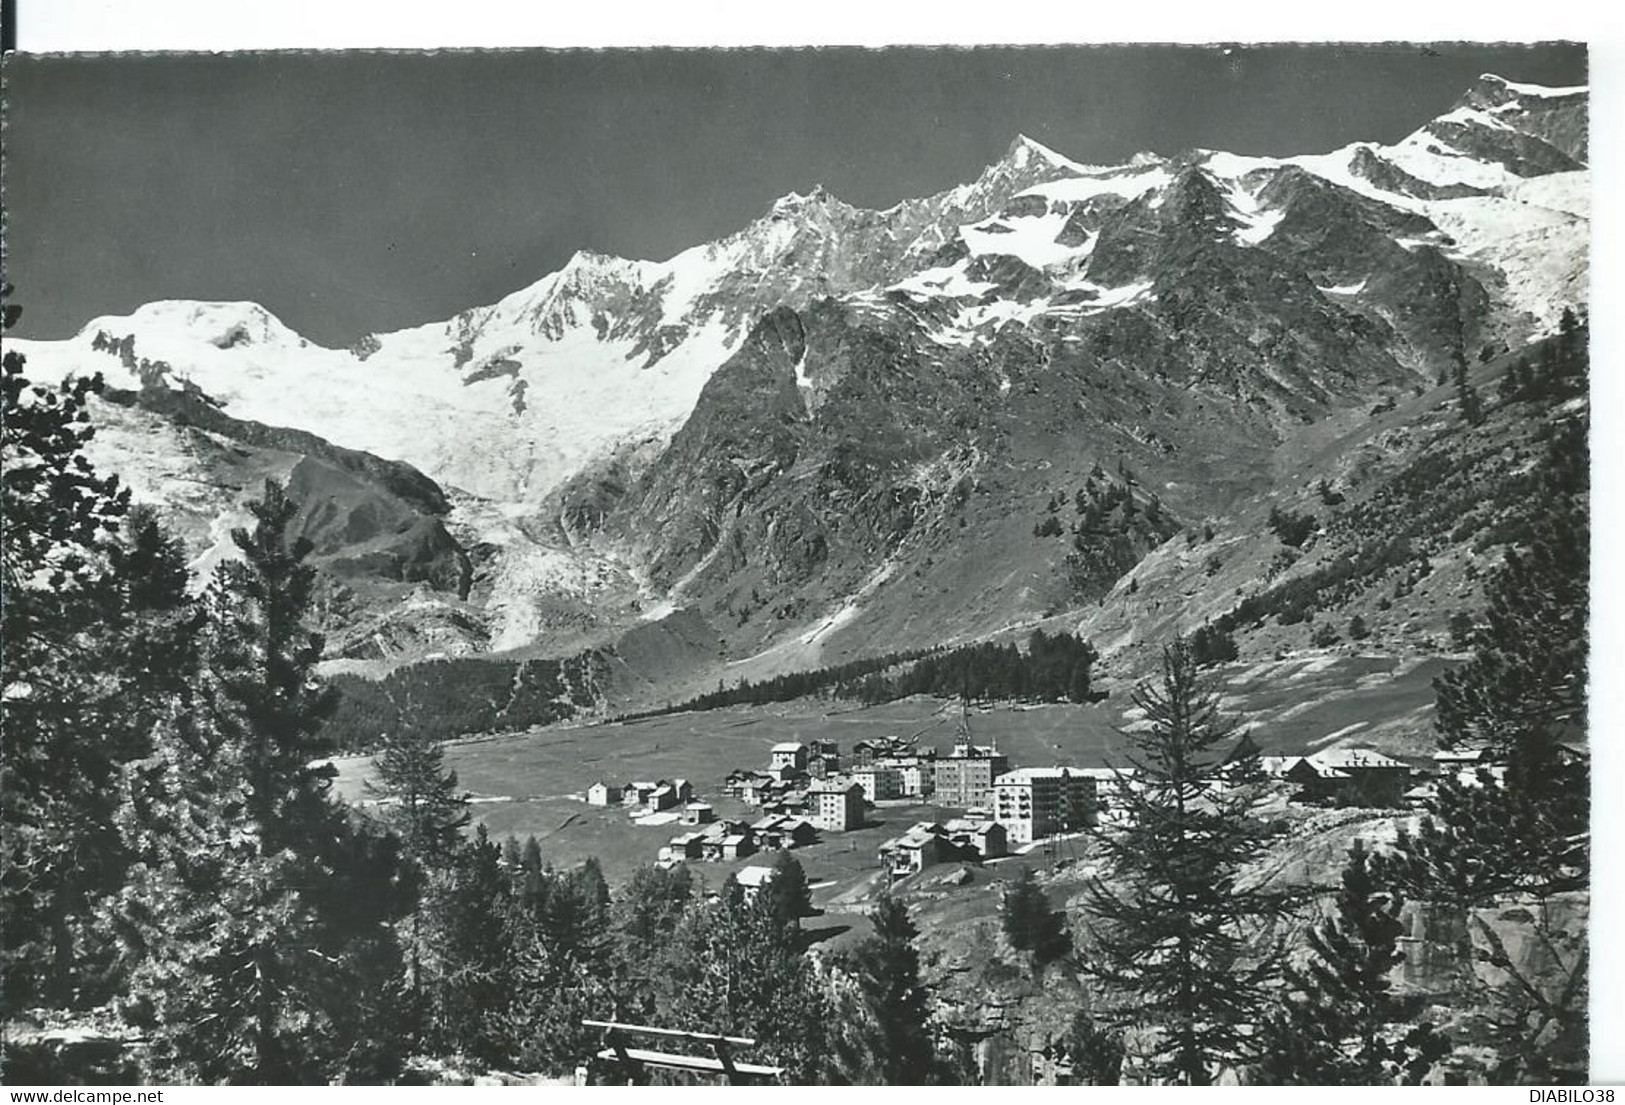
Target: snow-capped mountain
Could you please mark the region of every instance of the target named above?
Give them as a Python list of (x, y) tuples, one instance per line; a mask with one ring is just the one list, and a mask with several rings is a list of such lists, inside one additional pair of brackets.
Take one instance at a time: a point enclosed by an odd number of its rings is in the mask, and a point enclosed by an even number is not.
[[(877, 211), (850, 206), (820, 187), (783, 197), (740, 232), (657, 262), (578, 253), (561, 269), (487, 307), (331, 350), (307, 341), (255, 303), (162, 302), (94, 321), (66, 342), (22, 342), (35, 375), (103, 370), (119, 389), (201, 396), (228, 418), (306, 431), (336, 445), (411, 466), (445, 488), (453, 507), (444, 524), (476, 564), (458, 616), (484, 624), (464, 645), (510, 647), (561, 634), (575, 639), (685, 605), (739, 628), (723, 635), (742, 654), (811, 637), (820, 649), (866, 617), (862, 642), (913, 642), (921, 630), (886, 598), (921, 556), (949, 586), (981, 589), (952, 631), (983, 633), (1018, 611), (1063, 601), (1050, 581), (981, 579), (1005, 538), (925, 540), (992, 470), (1117, 463), (1159, 472), (1173, 514), (1192, 487), (1209, 496), (1296, 425), (1416, 385), (1552, 330), (1563, 307), (1585, 303), (1589, 229), (1585, 89), (1542, 88), (1484, 75), (1452, 109), (1390, 146), (1361, 141), (1331, 152), (1267, 158), (1201, 149), (1106, 166), (1080, 164), (1022, 135), (973, 182)], [(1138, 544), (1106, 554), (1079, 594), (1116, 580)], [(161, 500), (179, 495), (158, 480), (145, 493)], [(1005, 488), (1022, 496), (1038, 485), (1033, 475)]]

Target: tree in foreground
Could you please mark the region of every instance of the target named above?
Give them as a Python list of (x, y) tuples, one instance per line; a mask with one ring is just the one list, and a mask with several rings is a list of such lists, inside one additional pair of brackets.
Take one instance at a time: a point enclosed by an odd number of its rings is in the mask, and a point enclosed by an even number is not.
[(1425, 1001), (1396, 994), (1390, 975), (1405, 957), (1398, 942), (1405, 928), (1401, 920), (1403, 898), (1378, 888), (1363, 841), (1356, 840), (1344, 869), (1334, 914), (1306, 932), (1310, 955), (1305, 967), (1286, 970), (1290, 994), (1282, 1011), (1268, 1020), (1264, 1033), (1264, 1055), (1255, 1073), (1263, 1084), (1366, 1085), (1418, 1084), (1450, 1050), (1450, 1042), (1422, 1017)]
[[(24, 356), (8, 347), (0, 377), (0, 566), (3, 570), (3, 600), (0, 604), (0, 668), (3, 672), (4, 741), (0, 743), (0, 908), (5, 916), (0, 992), (8, 1010), (39, 1002), (58, 1006), (76, 1004), (84, 983), (80, 968), (94, 922), (93, 903), (122, 882), (123, 844), (116, 823), (120, 765), (139, 751), (130, 743), (117, 672), (119, 643), (110, 630), (121, 617), (119, 591), (111, 563), (130, 499), (115, 477), (98, 475), (83, 453), (92, 435), (88, 399), (102, 388), (99, 376), (48, 387), (28, 380)], [(3, 329), (14, 327), (20, 311), (4, 286)]]
[(1116, 787), (1115, 806), (1122, 814), (1122, 827), (1098, 831), (1102, 873), (1088, 885), (1089, 969), (1107, 988), (1109, 1021), (1143, 1034), (1149, 1080), (1209, 1085), (1224, 1068), (1238, 1067), (1253, 1059), (1257, 1034), (1280, 971), (1281, 949), (1271, 931), (1288, 904), (1281, 893), (1241, 881), (1242, 868), (1265, 848), (1269, 830), (1253, 816), (1258, 768), (1256, 747), (1220, 710), (1217, 686), (1201, 676), (1189, 643), (1183, 637), (1164, 649), (1161, 678), (1136, 690), (1133, 698), (1149, 725), (1143, 730), (1124, 734), (1136, 750)]
[(334, 770), (321, 761), (331, 751), (318, 734), (332, 698), (313, 676), (322, 641), (303, 627), (315, 572), (304, 562), (309, 546), (286, 538), (296, 508), (279, 485), (268, 481), (263, 500), (249, 504), (257, 525), (232, 534), (242, 559), (221, 564), (205, 597), (207, 621), (190, 700), (176, 705), (159, 730), (156, 755), (135, 774), (128, 817), (140, 852), (121, 906), (126, 934), (142, 961), (131, 982), (131, 1013), (153, 1029), (156, 1057), (167, 1070), (195, 1081), (274, 1084), (324, 1082), (345, 1074), (387, 1078), (383, 1054), (365, 1038), (387, 1036), (392, 1027), (358, 1018), (357, 1010), (387, 1011), (387, 1002), (369, 1000), (398, 968), (386, 926), (401, 906), (394, 894), (393, 843), (369, 843), (330, 792)]
[(874, 932), (849, 952), (848, 964), (866, 1004), (872, 1037), (870, 1047), (876, 1083), (891, 1085), (921, 1085), (937, 1081), (941, 1071), (928, 1024), (927, 996), (919, 974), (919, 956), (914, 943), (919, 934), (903, 902), (883, 893), (870, 916)]
[[(1479, 746), (1498, 767), (1478, 770), (1475, 778), (1442, 780), (1416, 832), (1403, 834), (1381, 865), (1381, 879), (1413, 898), (1465, 912), (1476, 953), (1491, 970), (1476, 973), (1462, 999), (1484, 1007), (1501, 1059), (1488, 1074), (1497, 1082), (1584, 1082), (1587, 1064), (1588, 956), (1581, 893), (1589, 889), (1589, 764), (1585, 749), (1589, 575), (1588, 428), (1582, 416), (1558, 422), (1550, 430), (1541, 484), (1522, 539), (1487, 583), (1488, 611), (1473, 635), (1473, 659), (1435, 680), (1440, 744)], [(1497, 930), (1476, 910), (1512, 904), (1530, 918), (1522, 954), (1511, 955)], [(1569, 352), (1583, 376), (1583, 348)]]
[(792, 853), (786, 850), (780, 852), (773, 864), (773, 876), (763, 889), (764, 904), (771, 914), (780, 924), (799, 928), (801, 918), (815, 915), (808, 882), (803, 867)]
[(747, 1036), (758, 1041), (753, 1058), (786, 1067), (786, 1080), (794, 1085), (827, 1082), (833, 1066), (830, 1044), (830, 1003), (808, 959), (801, 953), (795, 931), (779, 922), (762, 900), (748, 901), (731, 877), (717, 901), (691, 905), (672, 935), (660, 1004), (670, 1023), (699, 1030)]
[(456, 773), (445, 768), (442, 746), (418, 726), (402, 725), (386, 736), (384, 747), (372, 762), (378, 780), (366, 783), (367, 794), (379, 800), (377, 819), (398, 836), (405, 864), (415, 885), (410, 914), (405, 926), (406, 974), (403, 980), (404, 1021), (417, 1024), (419, 1033), (431, 1021), (440, 998), (426, 974), (437, 976), (429, 939), (434, 926), (428, 914), (432, 904), (446, 898), (451, 865), (461, 856), (462, 831), (469, 822), (468, 795), (459, 791)]

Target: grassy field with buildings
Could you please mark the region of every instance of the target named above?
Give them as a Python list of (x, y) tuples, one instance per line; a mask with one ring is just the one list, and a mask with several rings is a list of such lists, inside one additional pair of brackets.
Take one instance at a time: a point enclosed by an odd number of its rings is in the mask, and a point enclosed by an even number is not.
[[(541, 730), (449, 744), (445, 760), (474, 799), (473, 816), (495, 838), (537, 836), (548, 862), (562, 868), (596, 856), (613, 885), (656, 857), (661, 846), (683, 830), (673, 813), (635, 823), (624, 808), (587, 805), (584, 794), (591, 784), (685, 778), (721, 818), (757, 819), (761, 812), (722, 793), (723, 779), (735, 768), (765, 768), (772, 745), (784, 741), (836, 741), (845, 753), (858, 739), (894, 736), (946, 752), (960, 735), (959, 703), (916, 698), (866, 708), (842, 701), (816, 700), (671, 715), (637, 721)], [(1382, 657), (1305, 656), (1261, 665), (1235, 666), (1226, 671), (1226, 705), (1246, 721), (1266, 753), (1296, 754), (1354, 743), (1398, 755), (1426, 756), (1431, 750), (1431, 681), (1439, 662), (1403, 665)], [(1097, 766), (1122, 762), (1130, 746), (1123, 730), (1137, 724), (1126, 687), (1099, 705), (996, 706), (971, 710), (968, 721), (974, 742), (997, 745), (1014, 766)], [(826, 834), (819, 843), (797, 851), (822, 904), (866, 895), (868, 882), (878, 875), (877, 847), (916, 821), (940, 819), (958, 812), (933, 805), (886, 803), (871, 813), (871, 824), (855, 832)], [(369, 758), (338, 759), (340, 792), (352, 800), (363, 800)], [(761, 858), (692, 865), (708, 882), (719, 886), (730, 871)]]

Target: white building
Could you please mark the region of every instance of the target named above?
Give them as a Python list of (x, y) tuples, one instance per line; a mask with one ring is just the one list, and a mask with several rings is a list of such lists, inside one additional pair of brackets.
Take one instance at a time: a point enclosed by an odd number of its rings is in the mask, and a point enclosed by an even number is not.
[(1005, 827), (1010, 844), (1028, 844), (1058, 833), (1075, 830), (1093, 822), (1096, 808), (1096, 780), (1076, 770), (1063, 767), (1039, 768), (1019, 768), (998, 776), (994, 783), (994, 820)]
[(861, 827), (864, 821), (865, 798), (862, 785), (848, 780), (827, 779), (809, 788), (810, 821), (821, 831), (842, 832)]
[(894, 769), (899, 773), (901, 784), (901, 797), (929, 797), (934, 792), (934, 772), (931, 764), (924, 762), (917, 757), (889, 758), (880, 762), (882, 766)]
[(619, 805), (622, 799), (623, 790), (619, 785), (612, 786), (600, 781), (589, 787), (586, 793), (586, 801), (591, 805), (598, 806)]
[(805, 771), (808, 761), (808, 750), (805, 744), (797, 741), (775, 743), (770, 750), (770, 770)]
[(869, 802), (874, 802), (899, 798), (904, 795), (903, 775), (896, 767), (874, 764), (853, 769), (850, 774), (851, 780), (863, 788), (864, 796)]

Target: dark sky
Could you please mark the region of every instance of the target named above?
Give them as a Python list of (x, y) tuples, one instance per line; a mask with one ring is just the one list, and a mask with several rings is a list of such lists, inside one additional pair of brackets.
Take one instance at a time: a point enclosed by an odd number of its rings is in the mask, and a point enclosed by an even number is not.
[(882, 206), (971, 179), (1021, 131), (1082, 162), (1115, 162), (1145, 148), (1168, 154), (1194, 146), (1269, 154), (1325, 151), (1355, 139), (1394, 140), (1449, 107), (1480, 71), (1550, 85), (1585, 83), (1583, 47), (1352, 47), (1181, 48), (1177, 47), (585, 52), (16, 58), (6, 64), (7, 277), (17, 286), (24, 336), (66, 337), (91, 317), (161, 298), (254, 299), (318, 342), (344, 345), (363, 332), (412, 325), (494, 300), (560, 266), (577, 247), (655, 260), (739, 228), (786, 192), (821, 183), (852, 204)]

